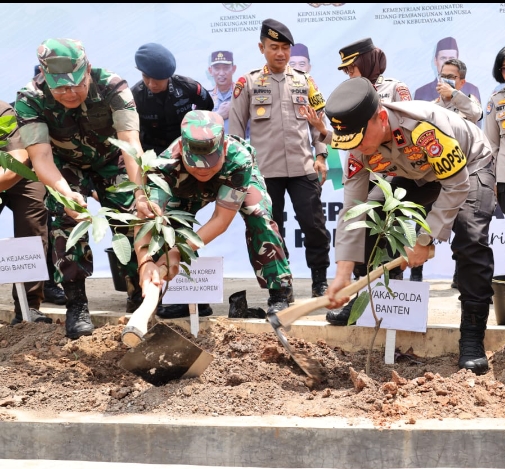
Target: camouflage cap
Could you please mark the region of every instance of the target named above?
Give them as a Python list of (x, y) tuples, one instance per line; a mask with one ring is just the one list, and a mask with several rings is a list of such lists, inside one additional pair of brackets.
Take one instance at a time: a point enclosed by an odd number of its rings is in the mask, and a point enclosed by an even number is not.
[(74, 86), (80, 84), (84, 77), (87, 70), (88, 63), (84, 47), (80, 41), (71, 39), (61, 38), (55, 38), (44, 41), (38, 48), (37, 55), (40, 63), (40, 67), (45, 75), (46, 82), (51, 89), (63, 86)]
[(185, 163), (189, 166), (199, 168), (210, 168), (214, 166), (218, 163), (223, 151), (224, 141), (224, 122), (221, 116), (215, 112), (200, 110), (195, 110), (187, 113), (182, 121), (181, 126), (182, 155)]

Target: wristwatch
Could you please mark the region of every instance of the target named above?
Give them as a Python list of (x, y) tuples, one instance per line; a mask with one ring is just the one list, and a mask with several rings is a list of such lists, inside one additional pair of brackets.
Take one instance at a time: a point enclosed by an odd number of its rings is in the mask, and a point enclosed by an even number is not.
[(451, 94), (451, 99), (453, 99), (458, 92), (458, 90), (453, 90)]
[(420, 232), (417, 237), (417, 243), (421, 246), (430, 246), (434, 243), (434, 239), (428, 233)]

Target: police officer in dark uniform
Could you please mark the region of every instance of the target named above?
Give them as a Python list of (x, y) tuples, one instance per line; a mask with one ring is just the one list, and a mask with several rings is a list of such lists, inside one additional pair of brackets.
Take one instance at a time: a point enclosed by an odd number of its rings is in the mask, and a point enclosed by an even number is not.
[[(153, 150), (158, 155), (168, 148), (172, 142), (181, 136), (181, 123), (186, 113), (194, 109), (212, 111), (214, 104), (211, 94), (199, 83), (191, 78), (174, 74), (176, 67), (176, 60), (172, 53), (161, 44), (153, 43), (143, 44), (137, 51), (135, 57), (136, 66), (142, 73), (142, 80), (133, 86), (132, 91), (140, 120), (140, 140), (144, 151)], [(157, 312), (159, 316), (168, 319), (189, 316), (189, 305), (159, 305)], [(199, 304), (199, 316), (208, 316), (212, 314), (212, 310), (209, 304)]]
[(344, 82), (335, 89), (326, 103), (326, 114), (333, 126), (332, 146), (344, 150), (350, 150), (344, 194), (344, 206), (339, 215), (336, 236), (335, 254), (337, 263), (336, 276), (327, 291), (332, 308), (340, 306), (348, 299), (334, 300), (336, 293), (351, 282), (351, 276), (355, 263), (365, 261), (368, 254), (364, 252), (365, 229), (346, 231), (346, 226), (355, 220), (344, 220), (345, 213), (355, 204), (354, 200), (368, 200), (369, 169), (383, 175), (395, 174), (391, 182), (393, 188), (402, 187), (407, 191), (405, 199), (423, 205), (434, 203), (426, 218), (431, 232), (420, 231), (413, 249), (407, 249), (409, 267), (421, 266), (428, 258), (429, 247), (435, 239), (448, 241), (453, 230), (452, 251), (458, 253), (458, 287), (462, 309), (459, 366), (481, 375), (489, 369), (484, 346), (484, 337), (493, 294), (492, 281), (494, 266), (493, 252), (488, 242), (489, 226), (496, 204), (495, 189), (495, 164), (491, 147), (482, 130), (453, 112), (433, 103), (418, 101), (390, 103), (381, 102), (377, 92), (369, 81), (360, 77)]
[(180, 125), (186, 113), (194, 109), (212, 110), (214, 106), (213, 99), (204, 87), (198, 82), (188, 77), (174, 75), (176, 67), (176, 61), (172, 53), (161, 44), (149, 43), (141, 46), (135, 54), (136, 67), (142, 72), (142, 79), (131, 88), (140, 118), (140, 140), (145, 152), (152, 148), (158, 155), (163, 151), (176, 139), (180, 136)]

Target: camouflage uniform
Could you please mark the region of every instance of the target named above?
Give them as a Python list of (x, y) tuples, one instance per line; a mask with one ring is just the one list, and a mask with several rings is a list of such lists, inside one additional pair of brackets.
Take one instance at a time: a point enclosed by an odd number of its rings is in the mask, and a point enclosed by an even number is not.
[[(133, 210), (134, 192), (120, 193), (107, 192), (106, 188), (128, 180), (124, 160), (119, 149), (106, 140), (110, 137), (117, 137), (116, 131), (139, 130), (139, 121), (132, 95), (126, 81), (110, 71), (92, 67), (90, 88), (85, 102), (76, 109), (67, 109), (53, 98), (43, 74), (39, 74), (27, 85), (19, 91), (15, 105), (22, 139), (26, 147), (41, 143), (51, 143), (55, 163), (73, 191), (80, 192), (86, 199), (92, 187), (96, 191), (101, 205), (129, 213)], [(77, 222), (65, 214), (62, 206), (49, 196), (46, 201), (47, 208), (56, 216), (52, 224), (53, 250), (53, 259), (56, 269), (54, 281), (58, 282), (84, 279), (93, 274), (92, 253), (88, 242), (90, 236), (84, 235), (74, 249), (67, 253), (65, 247), (69, 235)], [(127, 265), (124, 273), (133, 277), (136, 273), (136, 258), (132, 255), (132, 261)], [(126, 234), (126, 228), (117, 230)]]
[(282, 241), (277, 225), (272, 219), (271, 208), (271, 201), (264, 182), (254, 158), (255, 150), (245, 140), (235, 136), (225, 136), (226, 145), (226, 157), (221, 170), (208, 182), (199, 182), (187, 172), (181, 160), (180, 145), (180, 138), (175, 141), (159, 157), (172, 159), (159, 169), (172, 191), (172, 197), (153, 185), (151, 189), (151, 199), (167, 210), (182, 210), (195, 214), (208, 203), (212, 202), (231, 210), (239, 211), (246, 225), (246, 241), (250, 261), (261, 288), (280, 289), (281, 284), (291, 284), (292, 276), (282, 245)]

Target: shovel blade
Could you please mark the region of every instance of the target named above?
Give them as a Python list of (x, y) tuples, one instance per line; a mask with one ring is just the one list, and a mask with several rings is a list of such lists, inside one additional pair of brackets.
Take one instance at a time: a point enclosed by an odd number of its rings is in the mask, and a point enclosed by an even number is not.
[(155, 386), (161, 386), (175, 379), (196, 377), (202, 374), (214, 358), (211, 354), (205, 351), (165, 324), (160, 322), (155, 325), (145, 334), (141, 343), (127, 352), (118, 364), (124, 369), (140, 377)]

